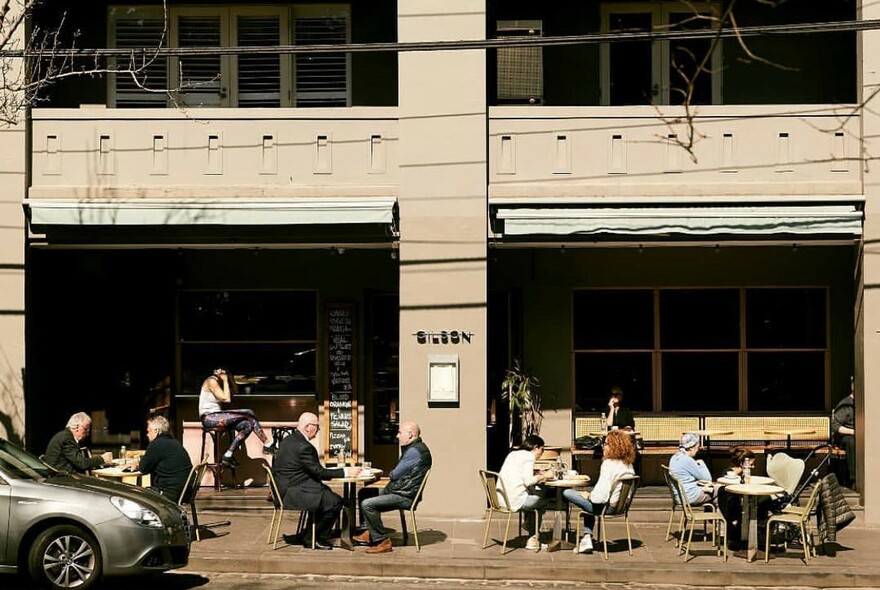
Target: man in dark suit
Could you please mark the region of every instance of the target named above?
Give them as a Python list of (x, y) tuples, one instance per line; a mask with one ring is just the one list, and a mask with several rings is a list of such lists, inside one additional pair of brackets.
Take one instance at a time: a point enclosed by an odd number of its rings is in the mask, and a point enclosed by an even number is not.
[(98, 456), (87, 457), (80, 447), (80, 443), (89, 435), (91, 426), (91, 417), (83, 411), (71, 416), (65, 429), (54, 435), (48, 444), (44, 459), (47, 464), (60, 471), (71, 473), (83, 473), (92, 468), (97, 468), (112, 462), (112, 453), (108, 452)]
[[(313, 512), (315, 520), (315, 549), (332, 549), (328, 539), (330, 531), (343, 505), (343, 499), (321, 482), (334, 478), (359, 475), (361, 468), (355, 467), (328, 469), (320, 465), (316, 448), (309, 442), (316, 437), (320, 427), (318, 417), (310, 412), (305, 412), (299, 417), (296, 431), (283, 440), (273, 459), (273, 473), (285, 507)], [(313, 539), (307, 538), (303, 540), (303, 546), (310, 547)]]

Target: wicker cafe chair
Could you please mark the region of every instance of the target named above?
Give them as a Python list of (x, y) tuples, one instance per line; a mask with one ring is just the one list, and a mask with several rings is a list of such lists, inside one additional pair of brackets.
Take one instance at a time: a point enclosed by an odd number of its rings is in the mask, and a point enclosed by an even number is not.
[[(277, 541), (280, 536), (280, 529), (284, 513), (284, 505), (271, 468), (267, 463), (263, 463), (262, 467), (266, 471), (267, 477), (271, 492), (270, 494), (273, 507), (273, 511), (267, 543), (271, 543), (274, 551), (277, 547)], [(306, 525), (307, 520), (310, 520), (311, 526), (311, 548), (315, 549), (316, 518), (308, 519), (308, 511), (300, 510), (297, 530), (297, 534), (301, 534)]]
[[(661, 465), (663, 472), (665, 481), (670, 494), (671, 502), (671, 509), (665, 539), (666, 543), (672, 536), (672, 524), (676, 510), (681, 512), (678, 525), (676, 547), (680, 549), (683, 538), (683, 533), (686, 516), (682, 507), (676, 490), (676, 486), (668, 466)], [(716, 509), (712, 503), (704, 503), (702, 506), (704, 512), (714, 512)], [(704, 533), (707, 532), (704, 525)]]
[[(498, 513), (508, 515), (502, 545), (502, 555), (506, 554), (506, 548), (512, 516), (522, 511), (510, 509), (510, 504), (505, 484), (498, 473), (484, 470), (479, 471), (487, 501), (486, 523), (482, 549), (488, 548), (488, 537), (493, 514)], [(534, 513), (536, 529), (540, 528), (539, 512), (535, 508)]]
[(812, 538), (808, 531), (810, 514), (815, 508), (818, 499), (819, 485), (817, 482), (813, 488), (806, 504), (801, 507), (790, 505), (786, 507), (784, 512), (770, 516), (766, 522), (765, 545), (765, 562), (769, 562), (771, 532), (774, 524), (785, 523), (791, 525), (797, 525), (799, 529), (801, 542), (804, 550), (804, 563), (808, 566), (812, 551)]
[[(195, 500), (200, 487), (208, 465), (206, 458), (202, 462), (192, 466), (183, 488), (180, 496), (177, 501), (178, 505), (182, 507), (189, 505), (192, 518), (196, 541), (200, 541), (200, 526), (198, 522), (198, 515)], [(228, 521), (218, 522), (206, 526), (227, 526), (231, 523)]]
[[(606, 503), (600, 513), (596, 515), (597, 521), (596, 525), (603, 543), (604, 559), (608, 560), (608, 540), (606, 526), (606, 520), (623, 517), (626, 527), (629, 555), (633, 556), (629, 514), (630, 508), (637, 489), (640, 477), (636, 475), (622, 475), (612, 483), (611, 489), (613, 490), (620, 484), (620, 493), (617, 501), (613, 506)], [(581, 511), (578, 515), (576, 529), (576, 539), (580, 539), (580, 530), (583, 516), (588, 513)]]
[(413, 534), (417, 549), (420, 553), (420, 545), (418, 535), (418, 527), (415, 513), (418, 506), (422, 500), (423, 492), (431, 470), (429, 469), (425, 474), (415, 498), (409, 509), (399, 509), (402, 531), (403, 541), (404, 545), (408, 544), (408, 536), (407, 532), (405, 512), (409, 512), (412, 523)]
[[(703, 511), (697, 512), (686, 500), (686, 495), (683, 485), (668, 469), (666, 472), (673, 482), (677, 496), (681, 499), (680, 505), (683, 511), (687, 530), (678, 545), (680, 554), (682, 546), (684, 547), (684, 560), (688, 562), (690, 555), (690, 549), (695, 527), (698, 522), (706, 524), (711, 523), (713, 532), (712, 538), (718, 555), (723, 554), (723, 559), (727, 562), (727, 521), (721, 513), (716, 511), (707, 512)], [(720, 546), (718, 545), (719, 528), (721, 537)], [(685, 536), (687, 537), (687, 545), (683, 544)]]

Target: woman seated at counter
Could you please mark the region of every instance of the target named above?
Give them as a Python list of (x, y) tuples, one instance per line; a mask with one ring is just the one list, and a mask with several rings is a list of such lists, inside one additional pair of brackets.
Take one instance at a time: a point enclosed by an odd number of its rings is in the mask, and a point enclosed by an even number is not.
[(199, 402), (200, 420), (204, 429), (223, 428), (235, 430), (235, 435), (229, 447), (220, 461), (226, 466), (233, 469), (238, 468), (239, 464), (233, 457), (234, 453), (253, 431), (263, 443), (263, 453), (272, 454), (275, 450), (272, 442), (263, 431), (253, 411), (249, 409), (224, 409), (222, 405), (231, 404), (234, 385), (230, 383), (230, 379), (226, 369), (218, 368), (203, 383), (200, 391)]
[(621, 484), (612, 486), (621, 475), (634, 475), (635, 448), (630, 436), (621, 430), (613, 430), (606, 436), (603, 446), (603, 459), (601, 464), (599, 477), (592, 491), (587, 494), (571, 489), (566, 489), (563, 494), (565, 499), (585, 512), (584, 516), (585, 532), (578, 545), (578, 553), (591, 553), (593, 549), (592, 534), (596, 514), (602, 511), (606, 504), (613, 504), (617, 502), (621, 489)]
[(712, 476), (708, 468), (703, 461), (695, 458), (699, 450), (699, 437), (691, 433), (684, 433), (680, 440), (679, 451), (669, 459), (669, 471), (681, 483), (690, 505), (699, 505), (707, 503), (716, 503), (717, 499), (714, 496), (711, 486), (699, 482), (711, 482)]

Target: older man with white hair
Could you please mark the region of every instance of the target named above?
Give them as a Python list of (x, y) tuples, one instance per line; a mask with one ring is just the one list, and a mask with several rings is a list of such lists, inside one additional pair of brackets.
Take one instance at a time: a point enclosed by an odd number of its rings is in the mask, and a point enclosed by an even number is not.
[(172, 437), (170, 433), (170, 422), (163, 416), (154, 416), (147, 421), (147, 437), (150, 442), (138, 465), (138, 471), (151, 475), (151, 489), (170, 498), (173, 502), (178, 502), (192, 467), (191, 459), (181, 443)]
[(89, 415), (84, 412), (78, 412), (70, 417), (65, 429), (53, 436), (48, 445), (43, 461), (60, 471), (71, 473), (84, 473), (89, 469), (101, 467), (112, 462), (112, 453), (107, 452), (97, 456), (87, 457), (81, 448), (80, 443), (89, 435), (92, 421)]

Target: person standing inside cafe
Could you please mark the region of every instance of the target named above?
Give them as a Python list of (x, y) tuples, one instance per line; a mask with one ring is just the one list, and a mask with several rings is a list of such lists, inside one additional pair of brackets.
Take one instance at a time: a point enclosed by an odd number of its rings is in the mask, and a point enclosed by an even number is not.
[(854, 379), (851, 377), (850, 388), (850, 393), (837, 404), (833, 411), (831, 421), (832, 438), (834, 442), (846, 451), (846, 460), (848, 483), (852, 489), (856, 489), (856, 475), (855, 454), (856, 450), (855, 435), (855, 420)]
[(635, 428), (634, 416), (631, 410), (623, 406), (622, 403), (624, 396), (623, 391), (620, 387), (615, 385), (611, 389), (610, 396), (608, 402), (608, 410), (606, 414), (606, 424), (609, 430), (616, 428), (631, 430)]
[(391, 552), (393, 548), (392, 543), (383, 525), (381, 517), (382, 512), (401, 510), (408, 510), (417, 499), (417, 495), (423, 481), (432, 465), (432, 457), (430, 451), (420, 437), (420, 429), (417, 423), (410, 421), (400, 423), (397, 436), (401, 450), (401, 457), (398, 463), (389, 474), (390, 482), (375, 496), (361, 501), (361, 511), (368, 529), (352, 538), (356, 544), (369, 546), (366, 552), (371, 554)]
[(712, 476), (708, 468), (703, 461), (695, 458), (699, 450), (699, 437), (692, 433), (684, 433), (680, 440), (679, 451), (669, 459), (669, 471), (682, 485), (687, 496), (687, 500), (690, 505), (698, 505), (708, 503), (715, 503), (716, 500), (712, 491), (699, 483), (704, 481), (711, 482)]
[(146, 430), (149, 444), (136, 469), (142, 473), (151, 475), (151, 489), (166, 496), (174, 502), (178, 502), (192, 467), (190, 457), (180, 442), (171, 436), (169, 421), (162, 415), (151, 417), (147, 422)]
[(607, 435), (603, 444), (603, 459), (601, 464), (599, 477), (593, 489), (588, 493), (583, 493), (573, 489), (566, 489), (562, 496), (569, 502), (579, 507), (584, 513), (584, 534), (580, 540), (577, 549), (578, 554), (593, 552), (592, 534), (596, 514), (600, 514), (606, 504), (614, 504), (619, 500), (622, 484), (617, 480), (623, 475), (634, 475), (635, 448), (630, 435), (620, 430), (613, 430)]
[(240, 466), (233, 456), (235, 452), (252, 432), (256, 434), (263, 444), (263, 454), (271, 454), (275, 452), (273, 443), (264, 432), (253, 411), (249, 409), (224, 409), (222, 405), (228, 405), (232, 400), (234, 384), (230, 379), (227, 370), (223, 368), (217, 368), (203, 383), (200, 391), (199, 402), (199, 414), (201, 423), (205, 429), (224, 428), (235, 430), (235, 434), (229, 447), (222, 457), (221, 462), (233, 470)]
[(65, 429), (54, 435), (48, 444), (43, 460), (49, 465), (60, 471), (71, 473), (86, 473), (89, 469), (98, 468), (112, 463), (112, 453), (108, 452), (95, 456), (87, 456), (80, 444), (90, 433), (92, 420), (86, 412), (78, 412), (70, 417)]
[[(327, 550), (332, 549), (329, 539), (330, 532), (343, 506), (343, 499), (322, 482), (333, 478), (358, 476), (361, 471), (361, 467), (350, 467), (327, 469), (320, 464), (316, 447), (311, 442), (317, 435), (320, 429), (318, 417), (311, 412), (304, 412), (298, 419), (297, 428), (292, 434), (284, 438), (275, 454), (272, 469), (285, 508), (309, 511), (309, 519), (314, 518), (315, 530), (314, 549)], [(303, 538), (303, 547), (311, 547), (313, 539)]]

